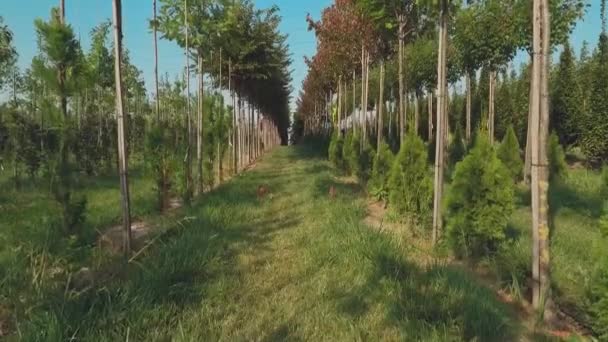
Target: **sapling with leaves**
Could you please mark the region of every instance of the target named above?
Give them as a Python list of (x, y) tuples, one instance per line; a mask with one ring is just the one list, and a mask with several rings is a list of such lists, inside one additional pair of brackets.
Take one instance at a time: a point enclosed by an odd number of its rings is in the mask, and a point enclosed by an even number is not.
[(76, 234), (84, 220), (84, 213), (86, 205), (86, 199), (82, 196), (75, 196), (73, 192), (74, 174), (70, 159), (71, 148), (74, 144), (74, 122), (68, 114), (68, 98), (74, 94), (81, 63), (79, 44), (70, 25), (65, 24), (57, 9), (52, 9), (51, 18), (46, 22), (38, 18), (35, 23), (42, 58), (37, 59), (34, 65), (34, 72), (38, 73), (45, 82), (48, 88), (52, 90), (57, 97), (61, 114), (53, 124), (60, 130), (59, 151), (55, 157), (53, 175), (51, 182), (54, 196), (61, 208), (64, 230), (70, 234)]
[(377, 198), (377, 199), (387, 201), (389, 192), (389, 182), (388, 182), (391, 169), (395, 158), (388, 144), (384, 142), (381, 142), (378, 152), (375, 154), (373, 164), (371, 176), (368, 186), (368, 192)]
[(508, 170), (498, 158), (485, 132), (478, 132), (475, 141), (475, 145), (463, 161), (457, 164), (452, 183), (446, 198), (446, 229), (448, 241), (457, 255), (476, 258), (490, 255), (497, 250), (506, 239), (506, 228), (514, 208), (514, 185)]
[(413, 223), (419, 227), (426, 228), (429, 224), (429, 218), (432, 211), (433, 185), (431, 177), (430, 169), (428, 164), (427, 149), (423, 141), (416, 134), (408, 133), (403, 141), (400, 149), (394, 160), (389, 176), (388, 184), (389, 192), (389, 203), (391, 208), (406, 221)]
[(506, 167), (514, 181), (517, 182), (522, 179), (523, 169), (523, 163), (521, 156), (520, 147), (512, 125), (509, 126), (501, 144), (500, 145), (497, 150), (498, 157)]

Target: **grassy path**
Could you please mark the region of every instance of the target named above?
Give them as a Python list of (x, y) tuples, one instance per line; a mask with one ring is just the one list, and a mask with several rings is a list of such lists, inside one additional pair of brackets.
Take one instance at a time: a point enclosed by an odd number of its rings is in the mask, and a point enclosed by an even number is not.
[[(364, 224), (365, 202), (355, 186), (338, 182), (328, 164), (305, 147), (284, 147), (263, 158), (254, 169), (230, 181), (188, 209), (174, 235), (165, 239), (137, 264), (130, 267), (122, 279), (100, 284), (95, 288), (51, 303), (22, 328), (25, 339), (66, 340), (73, 336), (83, 340), (99, 341), (132, 340), (220, 341), (283, 340), (338, 341), (367, 340), (506, 341), (518, 339), (520, 326), (510, 308), (498, 301), (491, 291), (482, 287), (458, 269), (440, 265), (422, 268), (409, 260), (407, 242), (369, 228)], [(262, 184), (271, 191), (261, 200), (256, 197), (256, 190)], [(338, 189), (337, 199), (328, 198), (328, 190), (332, 184)]]

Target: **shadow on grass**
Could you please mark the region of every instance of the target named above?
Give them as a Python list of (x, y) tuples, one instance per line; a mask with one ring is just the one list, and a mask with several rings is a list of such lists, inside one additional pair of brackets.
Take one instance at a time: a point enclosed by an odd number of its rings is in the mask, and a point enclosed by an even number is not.
[(403, 259), (391, 252), (379, 250), (368, 257), (374, 270), (363, 285), (356, 287), (345, 293), (334, 293), (334, 299), (337, 303), (338, 310), (350, 317), (359, 317), (364, 315), (372, 305), (380, 303), (386, 308), (384, 320), (389, 325), (397, 328), (410, 340), (455, 340), (504, 341), (516, 340), (520, 329), (516, 322), (512, 309), (499, 301), (491, 290), (482, 286), (461, 270), (453, 266), (438, 265), (422, 268)]
[(600, 217), (602, 213), (602, 201), (599, 193), (599, 189), (592, 189), (597, 191), (589, 191), (589, 189), (579, 188), (575, 188), (575, 184), (570, 184), (566, 180), (557, 179), (559, 180), (552, 181), (549, 190), (550, 209), (554, 216), (556, 214), (562, 209), (567, 208), (586, 216), (596, 219)]
[(290, 152), (288, 158), (292, 161), (298, 160), (317, 159), (327, 159), (327, 154), (328, 142), (323, 141), (314, 140), (316, 141), (309, 141), (305, 143), (299, 144), (293, 147)]

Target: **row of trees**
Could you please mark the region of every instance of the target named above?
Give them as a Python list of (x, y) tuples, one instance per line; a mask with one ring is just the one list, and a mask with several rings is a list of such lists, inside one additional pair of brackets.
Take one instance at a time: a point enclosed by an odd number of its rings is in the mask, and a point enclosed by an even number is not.
[[(0, 20), (0, 86), (11, 94), (9, 101), (0, 107), (0, 163), (3, 170), (11, 166), (16, 187), (23, 182), (21, 170), (25, 169), (32, 179), (38, 177), (50, 184), (53, 196), (62, 210), (62, 225), (67, 234), (79, 236), (83, 229), (86, 211), (86, 198), (78, 188), (82, 175), (95, 176), (118, 167), (122, 197), (125, 252), (130, 253), (130, 214), (128, 161), (139, 156), (156, 179), (160, 211), (164, 210), (171, 196), (180, 196), (188, 203), (192, 198), (222, 181), (227, 172), (238, 173), (264, 151), (287, 140), (290, 88), (289, 59), (286, 37), (277, 30), (280, 20), (278, 8), (256, 9), (252, 1), (198, 0), (161, 0), (158, 14), (156, 0), (150, 25), (154, 32), (155, 74), (155, 91), (152, 98), (148, 97), (141, 71), (131, 63), (128, 51), (122, 47), (121, 2), (114, 0), (114, 19), (97, 25), (90, 33), (91, 45), (88, 51), (84, 51), (65, 17), (65, 3), (61, 0), (47, 21), (37, 18), (38, 51), (29, 68), (21, 72), (17, 66), (17, 54), (10, 29)], [(163, 39), (175, 40), (185, 51), (184, 75), (178, 75), (174, 81), (158, 75), (157, 31)], [(190, 86), (191, 73), (197, 75), (197, 91), (193, 93)]]
[[(410, 213), (417, 224), (432, 226), (432, 241), (438, 242), (444, 228), (448, 239), (457, 244), (465, 234), (463, 245), (472, 246), (472, 239), (482, 237), (490, 242), (501, 236), (493, 229), (504, 232), (512, 205), (512, 189), (519, 176), (525, 177), (532, 194), (533, 241), (532, 284), (534, 306), (539, 309), (549, 308), (549, 227), (547, 194), (549, 187), (549, 154), (559, 146), (548, 142), (549, 132), (553, 128), (561, 144), (582, 149), (590, 166), (597, 166), (607, 160), (608, 108), (604, 105), (607, 94), (605, 66), (606, 32), (602, 30), (598, 47), (591, 55), (586, 49), (577, 62), (568, 43), (570, 33), (585, 11), (586, 3), (581, 0), (544, 1), (494, 0), (474, 1), (465, 5), (454, 1), (338, 0), (324, 11), (320, 20), (307, 19), (310, 29), (315, 31), (318, 42), (317, 53), (307, 61), (309, 70), (297, 103), (295, 136), (326, 135), (333, 131), (329, 158), (364, 181), (371, 177), (370, 190), (384, 198), (402, 214)], [(527, 51), (532, 58), (519, 72), (512, 70), (510, 64), (518, 51)], [(443, 194), (446, 165), (454, 165), (464, 159), (456, 168), (448, 168), (453, 183), (449, 194)], [(557, 66), (550, 65), (552, 51), (559, 46), (565, 47)], [(428, 159), (433, 160), (434, 180), (429, 179)], [(504, 136), (505, 140), (497, 155), (495, 140)], [(519, 145), (523, 146), (524, 163), (520, 159)], [(482, 211), (468, 212), (468, 207), (476, 207)], [(605, 23), (604, 4), (602, 0), (602, 22)], [(473, 192), (482, 197), (473, 203)], [(422, 138), (427, 140), (428, 158)], [(483, 184), (473, 184), (480, 176)], [(482, 250), (492, 249), (487, 242)], [(465, 92), (456, 91), (463, 84)], [(398, 151), (393, 162), (392, 151)]]

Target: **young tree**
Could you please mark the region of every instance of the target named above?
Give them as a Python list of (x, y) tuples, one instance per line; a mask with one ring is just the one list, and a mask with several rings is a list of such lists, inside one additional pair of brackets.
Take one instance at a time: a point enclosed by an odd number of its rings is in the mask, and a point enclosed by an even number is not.
[(487, 137), (482, 132), (478, 132), (474, 147), (461, 163), (457, 164), (453, 181), (446, 199), (446, 217), (447, 223), (446, 228), (448, 240), (454, 249), (457, 255), (471, 257), (486, 256), (497, 250), (499, 246), (506, 238), (505, 231), (514, 207), (514, 186), (508, 170), (499, 160)]
[(506, 167), (510, 174), (512, 178), (515, 182), (521, 180), (523, 169), (523, 162), (520, 155), (520, 147), (512, 125), (510, 125), (507, 130), (502, 142), (498, 148), (497, 153), (498, 157)]
[(602, 31), (600, 35), (591, 82), (590, 104), (589, 108), (590, 112), (587, 116), (582, 141), (582, 146), (589, 163), (594, 166), (599, 166), (608, 159), (608, 139), (604, 138), (608, 135), (608, 78), (604, 76), (608, 73), (608, 34), (606, 31), (606, 17), (604, 1), (602, 1), (602, 10), (601, 14), (602, 26)]
[(71, 27), (65, 23), (60, 13), (56, 8), (51, 11), (51, 18), (47, 23), (39, 19), (35, 21), (36, 30), (39, 38), (39, 47), (42, 55), (34, 61), (34, 72), (42, 77), (49, 88), (54, 92), (57, 97), (61, 114), (58, 124), (61, 130), (58, 152), (58, 159), (55, 170), (58, 180), (52, 183), (53, 194), (61, 206), (64, 229), (72, 235), (83, 222), (86, 203), (84, 198), (74, 199), (72, 192), (73, 174), (69, 159), (70, 155), (72, 128), (71, 118), (68, 114), (68, 98), (74, 94), (81, 63), (80, 58), (80, 47)]
[(415, 134), (409, 133), (404, 140), (391, 169), (388, 182), (389, 194), (389, 205), (398, 213), (405, 216), (406, 219), (416, 224), (423, 226), (427, 226), (428, 222), (428, 217), (431, 212), (433, 188), (432, 182), (429, 172), (427, 150), (422, 140)]
[(559, 138), (560, 144), (569, 145), (576, 143), (580, 137), (582, 131), (581, 125), (584, 120), (582, 111), (584, 107), (582, 90), (579, 81), (575, 57), (568, 41), (564, 45), (564, 49), (561, 55), (553, 84), (551, 98), (551, 119), (550, 126), (555, 131)]
[(389, 187), (389, 175), (394, 162), (394, 156), (388, 144), (382, 141), (377, 153), (375, 154), (371, 177), (368, 188), (371, 194), (375, 195), (380, 200), (388, 201)]

